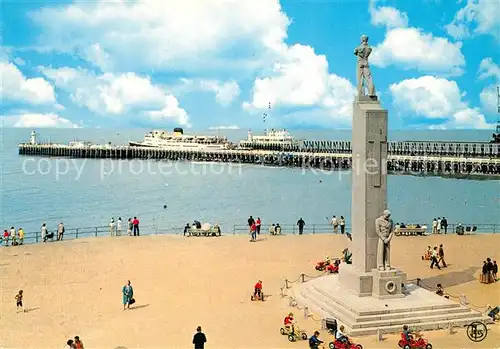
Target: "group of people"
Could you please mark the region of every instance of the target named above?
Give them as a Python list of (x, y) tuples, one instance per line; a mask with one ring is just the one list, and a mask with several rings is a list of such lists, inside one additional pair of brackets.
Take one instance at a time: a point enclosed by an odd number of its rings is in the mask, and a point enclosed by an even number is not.
[(435, 218), (433, 219), (432, 224), (432, 233), (435, 234), (441, 234), (442, 229), (443, 230), (445, 235), (446, 234), (447, 234), (448, 223), (446, 218), (444, 217), (438, 217), (437, 219)]
[(480, 282), (483, 283), (490, 284), (488, 283), (493, 283), (497, 280), (498, 266), (496, 261), (492, 261), (491, 258), (487, 258), (483, 263), (482, 270), (480, 276)]
[[(123, 229), (123, 223), (121, 218), (120, 216), (116, 222), (113, 216), (109, 224), (110, 236), (121, 236)], [(130, 236), (139, 236), (140, 234), (139, 225), (139, 221), (137, 217), (132, 218), (129, 218), (127, 222), (127, 234)]]
[(75, 340), (71, 339), (68, 340), (64, 349), (84, 349), (83, 343), (79, 337), (80, 336), (75, 336), (74, 339)]
[(443, 268), (446, 268), (447, 266), (445, 259), (444, 249), (443, 244), (439, 244), (439, 248), (435, 245), (432, 249), (431, 246), (428, 246), (427, 249), (422, 257), (422, 261), (423, 260), (431, 261), (430, 268), (433, 269), (435, 265), (438, 269), (441, 269), (440, 263), (441, 263)]
[(334, 215), (333, 215), (330, 221), (330, 223), (333, 227), (333, 233), (336, 234), (338, 233), (338, 229), (340, 226), (340, 230), (341, 234), (344, 234), (345, 232), (345, 226), (346, 224), (344, 216), (340, 216), (340, 218), (338, 218)]
[(9, 246), (9, 242), (11, 246), (23, 245), (24, 241), (24, 235), (25, 235), (24, 231), (21, 227), (16, 231), (15, 227), (11, 227), (10, 230), (4, 230), (2, 238), (4, 246)]
[(250, 235), (251, 233), (251, 238), (250, 242), (255, 242), (257, 239), (257, 235), (260, 235), (261, 225), (261, 221), (260, 217), (257, 217), (256, 221), (253, 217), (254, 216), (250, 216), (247, 221), (248, 223), (249, 229)]

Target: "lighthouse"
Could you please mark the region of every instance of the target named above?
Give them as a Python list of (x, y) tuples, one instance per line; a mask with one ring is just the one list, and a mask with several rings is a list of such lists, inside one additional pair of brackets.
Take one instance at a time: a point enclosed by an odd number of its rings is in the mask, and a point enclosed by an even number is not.
[(30, 138), (30, 144), (32, 145), (36, 145), (36, 134), (35, 130), (32, 130)]

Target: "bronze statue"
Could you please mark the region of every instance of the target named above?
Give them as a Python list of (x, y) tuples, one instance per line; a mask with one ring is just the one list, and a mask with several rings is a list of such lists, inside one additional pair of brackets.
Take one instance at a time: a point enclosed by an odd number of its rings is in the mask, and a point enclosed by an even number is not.
[(364, 96), (366, 95), (364, 87), (365, 82), (368, 90), (368, 96), (372, 98), (372, 99), (376, 98), (375, 88), (368, 61), (368, 58), (372, 52), (372, 48), (368, 44), (368, 36), (362, 34), (361, 39), (361, 44), (355, 48), (354, 53), (357, 57), (357, 84), (358, 96)]
[(391, 270), (390, 261), (390, 242), (393, 236), (393, 222), (391, 218), (390, 219), (391, 213), (389, 210), (384, 210), (383, 214), (375, 220), (376, 232), (379, 237), (378, 243), (377, 256), (377, 266), (379, 270)]

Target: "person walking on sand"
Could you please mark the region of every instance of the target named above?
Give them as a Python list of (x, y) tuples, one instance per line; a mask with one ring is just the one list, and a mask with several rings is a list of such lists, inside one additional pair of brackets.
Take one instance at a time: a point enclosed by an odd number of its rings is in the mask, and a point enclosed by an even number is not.
[(79, 336), (75, 336), (74, 339), (74, 344), (76, 349), (84, 349), (84, 347), (83, 343), (80, 339)]
[(127, 224), (127, 232), (129, 236), (132, 236), (133, 227), (132, 218), (129, 218)]
[(132, 220), (133, 228), (133, 235), (136, 236), (140, 236), (139, 229), (139, 221), (136, 216), (135, 218), (134, 216), (133, 222)]
[(250, 242), (255, 242), (256, 240), (256, 226), (255, 222), (251, 225), (250, 230), (251, 234), (251, 238)]
[(123, 286), (122, 290), (122, 294), (123, 310), (129, 309), (130, 307), (130, 305), (133, 299), (133, 288), (132, 288), (130, 280), (127, 280), (127, 283)]
[(443, 244), (441, 244), (439, 245), (438, 254), (438, 263), (441, 262), (442, 262), (442, 267), (445, 268), (447, 267), (447, 265), (444, 258), (444, 251)]
[(122, 221), (121, 217), (119, 217), (116, 224), (116, 234), (117, 236), (121, 236), (122, 228)]
[(439, 267), (438, 258), (437, 248), (436, 245), (433, 249), (431, 257), (431, 263), (430, 267), (432, 270), (435, 264), (438, 269), (441, 269), (440, 265)]
[(255, 222), (254, 218), (251, 215), (248, 220), (247, 220), (249, 228), (250, 233), (251, 232), (251, 228), (252, 226)]
[(334, 214), (330, 222), (330, 223), (333, 227), (333, 231), (335, 235), (336, 234), (338, 233), (338, 220)]
[(345, 218), (342, 216), (340, 216), (339, 222), (341, 233), (342, 234), (346, 233), (345, 232)]
[(256, 231), (257, 235), (260, 235), (261, 221), (260, 217), (257, 217), (257, 219), (255, 223), (256, 225)]
[(9, 232), (6, 230), (4, 230), (3, 237), (3, 241), (6, 247), (7, 245), (8, 247), (9, 239)]
[(63, 222), (61, 222), (58, 224), (57, 233), (58, 231), (57, 241), (63, 241), (63, 235), (65, 231), (65, 228)]
[(204, 346), (207, 341), (205, 334), (202, 331), (201, 326), (198, 326), (197, 329), (197, 333), (194, 335), (192, 343), (194, 344), (194, 349), (204, 349)]
[(23, 290), (20, 290), (16, 295), (15, 297), (16, 301), (16, 305), (17, 311), (15, 312), (19, 312), (19, 310), (26, 312), (26, 309), (23, 308)]
[(297, 221), (297, 225), (299, 229), (299, 235), (302, 235), (303, 234), (303, 230), (305, 225), (305, 221), (304, 221), (301, 216), (301, 218)]

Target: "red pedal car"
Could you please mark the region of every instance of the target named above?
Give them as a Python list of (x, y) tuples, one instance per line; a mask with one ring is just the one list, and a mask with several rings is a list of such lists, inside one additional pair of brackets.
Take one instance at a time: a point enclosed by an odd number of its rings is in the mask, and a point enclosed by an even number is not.
[(363, 349), (362, 345), (348, 342), (344, 342), (337, 340), (334, 341), (329, 343), (329, 348), (332, 349)]
[(402, 332), (400, 342), (399, 340), (398, 345), (400, 348), (407, 349), (432, 349), (432, 344), (429, 343), (427, 339), (422, 338), (419, 334), (415, 335), (415, 339), (413, 339), (409, 341), (406, 340), (404, 333), (403, 334)]

